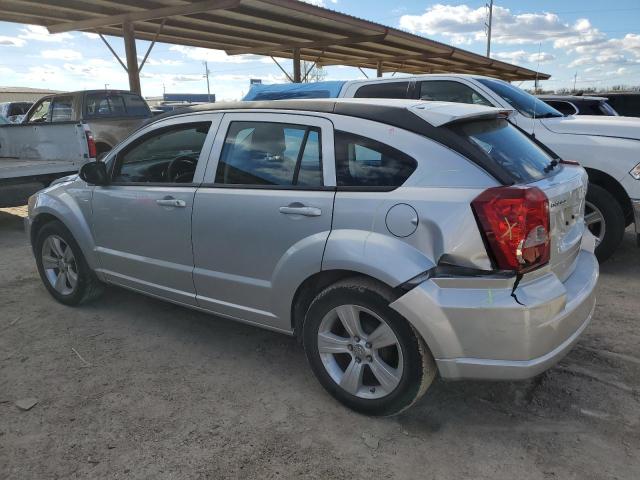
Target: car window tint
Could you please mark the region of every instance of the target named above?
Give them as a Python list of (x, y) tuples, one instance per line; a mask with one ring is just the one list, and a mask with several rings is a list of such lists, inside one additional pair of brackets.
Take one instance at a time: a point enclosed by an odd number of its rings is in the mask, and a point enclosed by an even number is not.
[(468, 86), (459, 82), (452, 81), (431, 80), (433, 81), (424, 81), (420, 83), (420, 89), (419, 96), (421, 100), (434, 101), (442, 101), (490, 106), (493, 106), (488, 100)]
[(376, 83), (360, 87), (356, 92), (354, 96), (356, 98), (380, 98), (403, 99), (407, 98), (407, 94), (409, 86), (409, 82), (404, 81), (402, 82), (388, 82)]
[(548, 167), (554, 159), (532, 140), (505, 119), (497, 119), (468, 122), (449, 127), (461, 135), (484, 151), (492, 160), (511, 173), (519, 183), (528, 183), (539, 180), (549, 175), (552, 170)]
[(119, 154), (116, 163), (113, 179), (118, 183), (142, 182), (181, 183), (192, 183), (198, 160), (210, 126), (211, 122), (198, 122), (160, 129), (147, 135)]
[(568, 102), (564, 101), (545, 100), (545, 104), (546, 103), (561, 113), (566, 116), (576, 114), (576, 110), (572, 104)]
[(72, 97), (55, 97), (52, 104), (51, 115), (51, 121), (54, 122), (72, 121)]
[(124, 99), (122, 95), (108, 92), (87, 93), (85, 101), (85, 109), (87, 117), (98, 117), (121, 116), (125, 116), (126, 114)]
[(322, 187), (322, 171), (320, 137), (320, 129), (308, 126), (269, 122), (231, 122), (226, 137), (216, 174), (215, 182), (219, 184), (248, 185), (295, 186)]
[(403, 184), (416, 168), (418, 164), (413, 158), (394, 148), (377, 141), (364, 137), (344, 132), (336, 132), (335, 141), (337, 186), (376, 187), (397, 187)]
[(33, 111), (31, 113), (28, 119), (28, 122), (39, 122), (37, 123), (46, 122), (49, 120), (49, 108), (51, 103), (51, 99), (46, 99), (40, 102), (42, 103), (37, 104)]
[(123, 97), (125, 103), (127, 115), (132, 116), (149, 116), (151, 115), (149, 107), (146, 103), (140, 96), (131, 94), (124, 94)]

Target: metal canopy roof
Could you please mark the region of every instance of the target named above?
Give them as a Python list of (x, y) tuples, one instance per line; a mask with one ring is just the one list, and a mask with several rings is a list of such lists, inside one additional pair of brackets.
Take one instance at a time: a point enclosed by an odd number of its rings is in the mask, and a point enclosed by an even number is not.
[(549, 75), (489, 58), (422, 37), (327, 9), (294, 0), (100, 0), (83, 1), (79, 0), (2, 0), (0, 20), (46, 26), (53, 33), (81, 30), (116, 36), (127, 36), (127, 25), (134, 24), (135, 38), (174, 44), (223, 50), (230, 54), (251, 54), (307, 60), (323, 66), (340, 65), (377, 69), (379, 76), (382, 72), (423, 73), (464, 73), (490, 75), (507, 80), (520, 80), (549, 79)]

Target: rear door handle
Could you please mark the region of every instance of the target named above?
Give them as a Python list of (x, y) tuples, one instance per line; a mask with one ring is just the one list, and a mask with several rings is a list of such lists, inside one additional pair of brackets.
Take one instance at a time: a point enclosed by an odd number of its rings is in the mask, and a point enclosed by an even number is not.
[(292, 215), (299, 215), (313, 217), (321, 216), (322, 212), (320, 208), (304, 206), (281, 206), (279, 209), (280, 213)]
[(186, 207), (186, 202), (182, 200), (173, 198), (163, 198), (165, 199), (160, 199), (156, 200), (156, 203), (161, 206), (175, 207), (182, 208)]

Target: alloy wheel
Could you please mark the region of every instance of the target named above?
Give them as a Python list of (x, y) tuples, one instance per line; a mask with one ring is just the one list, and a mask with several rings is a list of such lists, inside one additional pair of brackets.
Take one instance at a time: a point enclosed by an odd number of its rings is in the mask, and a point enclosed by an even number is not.
[(334, 382), (350, 394), (360, 398), (375, 399), (389, 395), (399, 384), (403, 373), (403, 355), (399, 340), (389, 325), (377, 314), (361, 306), (349, 304), (338, 306), (327, 313), (320, 323), (317, 339), (319, 354), (324, 367)]
[(596, 235), (596, 246), (602, 242), (605, 236), (606, 230), (606, 226), (604, 216), (601, 211), (593, 204), (589, 202), (585, 202), (585, 222), (588, 228), (595, 237)]
[(74, 254), (70, 246), (60, 236), (54, 235), (50, 235), (43, 243), (41, 255), (42, 263), (46, 278), (54, 289), (62, 295), (70, 295), (75, 291), (78, 281), (78, 269)]

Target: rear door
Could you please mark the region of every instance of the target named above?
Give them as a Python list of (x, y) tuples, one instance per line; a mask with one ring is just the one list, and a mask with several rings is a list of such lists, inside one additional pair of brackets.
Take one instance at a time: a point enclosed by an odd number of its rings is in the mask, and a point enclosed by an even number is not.
[(286, 331), (290, 330), (290, 312), (293, 292), (304, 279), (320, 270), (324, 247), (331, 228), (335, 183), (332, 124), (327, 119), (304, 115), (256, 112), (225, 114), (216, 139), (205, 177), (205, 184), (196, 193), (193, 219), (194, 280), (199, 305), (216, 313)]

